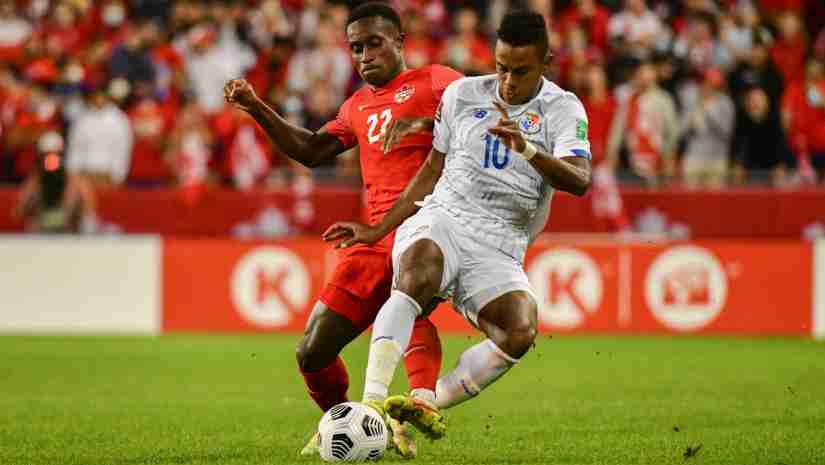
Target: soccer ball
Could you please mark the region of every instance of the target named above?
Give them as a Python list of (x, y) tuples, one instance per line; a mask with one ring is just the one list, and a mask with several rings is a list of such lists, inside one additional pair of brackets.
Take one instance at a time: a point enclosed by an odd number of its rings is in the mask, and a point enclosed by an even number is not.
[(346, 402), (334, 406), (327, 411), (320, 420), (318, 428), (319, 436), (320, 456), (324, 461), (333, 462), (355, 462), (380, 459), (387, 447), (389, 437), (387, 429), (383, 419), (380, 414), (370, 407), (360, 403), (352, 402)]

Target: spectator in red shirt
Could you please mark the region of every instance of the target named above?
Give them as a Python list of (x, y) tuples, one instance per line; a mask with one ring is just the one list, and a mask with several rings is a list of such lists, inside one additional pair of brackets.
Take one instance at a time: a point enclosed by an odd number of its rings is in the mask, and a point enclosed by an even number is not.
[(825, 181), (825, 69), (821, 60), (813, 59), (808, 62), (804, 81), (798, 82), (790, 86), (783, 98), (783, 123), (787, 130), (791, 146), (798, 156), (809, 156), (812, 165), (816, 171), (819, 179)]
[(589, 194), (594, 217), (600, 230), (614, 232), (630, 230), (630, 223), (623, 210), (623, 203), (618, 188), (616, 177), (616, 164), (614, 159), (608, 159), (606, 153), (611, 124), (617, 108), (617, 103), (609, 89), (605, 71), (600, 64), (592, 64), (586, 67), (585, 78), (586, 84), (582, 99), (588, 118), (588, 137), (591, 149), (593, 167), (593, 185)]
[(478, 32), (479, 19), (477, 14), (472, 8), (463, 8), (456, 13), (454, 21), (454, 34), (448, 38), (444, 48), (442, 49), (439, 62), (448, 65), (469, 76), (490, 73), (494, 68), (494, 59), (488, 43)]
[(74, 55), (79, 53), (85, 48), (89, 41), (89, 37), (88, 30), (78, 17), (78, 13), (70, 2), (59, 2), (55, 6), (48, 20), (38, 32), (42, 36), (45, 41), (47, 49), (53, 49), (57, 51), (62, 55)]
[(603, 52), (607, 50), (608, 42), (608, 32), (609, 13), (607, 9), (597, 4), (596, 0), (576, 0), (573, 4), (562, 13), (558, 21), (561, 29), (565, 32), (574, 27), (582, 28), (586, 34), (588, 43), (597, 48)]
[(60, 105), (59, 101), (50, 95), (43, 86), (30, 83), (29, 88), (24, 97), (24, 104), (16, 114), (13, 123), (9, 129), (6, 141), (14, 156), (14, 172), (16, 179), (24, 178), (30, 174), (34, 166), (37, 154), (35, 148), (37, 140), (46, 132), (60, 129), (61, 124)]
[(779, 34), (778, 38), (771, 48), (770, 53), (773, 60), (782, 74), (786, 85), (795, 81), (804, 79), (804, 68), (806, 49), (806, 44), (802, 29), (803, 26), (797, 13), (791, 12), (786, 12), (780, 16), (778, 22)]
[(558, 70), (558, 76), (557, 80), (562, 87), (570, 89), (574, 91), (581, 88), (585, 80), (585, 69), (588, 63), (597, 62), (601, 62), (603, 58), (601, 51), (589, 43), (587, 39), (586, 33), (583, 28), (574, 25), (566, 29), (566, 39), (563, 47), (556, 53), (553, 61)]
[(163, 151), (170, 129), (170, 121), (165, 118), (162, 106), (154, 99), (147, 95), (137, 97), (135, 104), (127, 113), (130, 120), (134, 136), (134, 144), (132, 148), (131, 162), (127, 180), (131, 185), (148, 186), (155, 186), (165, 184), (170, 178), (169, 168), (163, 161)]
[(211, 131), (204, 111), (194, 100), (185, 104), (177, 116), (165, 153), (165, 158), (176, 178), (179, 186), (183, 189), (184, 198), (188, 203), (197, 201), (211, 177), (210, 165), (213, 155), (215, 137)]
[(605, 71), (601, 65), (593, 63), (587, 66), (585, 76), (585, 83), (584, 92), (581, 96), (581, 100), (586, 110), (588, 117), (588, 137), (591, 146), (592, 162), (594, 166), (600, 164), (606, 157), (608, 137), (611, 123), (617, 107), (616, 101), (609, 88)]
[(437, 41), (431, 37), (429, 24), (425, 17), (413, 10), (409, 10), (405, 15), (406, 23), (405, 27), (406, 35), (403, 52), (407, 65), (412, 68), (419, 68), (436, 62), (439, 49), (439, 45)]

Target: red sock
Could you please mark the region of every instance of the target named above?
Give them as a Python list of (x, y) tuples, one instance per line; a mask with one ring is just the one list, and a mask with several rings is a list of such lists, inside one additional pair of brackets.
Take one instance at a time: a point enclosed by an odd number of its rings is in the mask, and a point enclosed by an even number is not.
[(332, 364), (320, 370), (311, 372), (302, 372), (309, 395), (324, 412), (333, 406), (348, 401), (347, 394), (349, 383), (346, 367), (342, 359), (339, 356)]
[(435, 391), (436, 385), (441, 368), (442, 354), (441, 342), (436, 328), (428, 318), (419, 318), (415, 322), (410, 342), (404, 360), (409, 382), (411, 389), (426, 389)]

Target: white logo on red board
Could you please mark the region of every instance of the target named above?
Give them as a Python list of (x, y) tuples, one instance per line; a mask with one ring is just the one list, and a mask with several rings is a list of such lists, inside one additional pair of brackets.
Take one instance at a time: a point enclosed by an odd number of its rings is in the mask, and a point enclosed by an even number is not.
[(305, 265), (299, 257), (287, 249), (279, 247), (269, 246), (254, 249), (241, 258), (234, 269), (231, 279), (231, 295), (233, 303), (243, 318), (257, 326), (268, 327), (280, 327), (289, 323), (293, 314), (298, 312), (307, 302), (310, 292), (310, 277)]
[(656, 258), (648, 270), (645, 282), (645, 295), (647, 303), (656, 319), (665, 326), (676, 331), (692, 331), (700, 329), (711, 323), (721, 311), (727, 298), (728, 284), (727, 277), (720, 263), (707, 249), (696, 246), (678, 246), (667, 250)]
[(543, 252), (532, 261), (528, 271), (528, 277), (538, 300), (538, 314), (541, 321), (547, 325), (560, 328), (575, 328), (583, 323), (587, 315), (595, 313), (601, 304), (603, 289), (602, 277), (598, 266), (588, 255), (576, 249), (560, 248)]

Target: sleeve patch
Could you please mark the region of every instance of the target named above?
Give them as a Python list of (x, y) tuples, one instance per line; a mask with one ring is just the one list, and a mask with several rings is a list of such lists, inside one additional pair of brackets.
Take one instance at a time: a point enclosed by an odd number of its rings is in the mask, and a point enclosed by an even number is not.
[(576, 138), (582, 141), (587, 141), (588, 135), (588, 124), (586, 120), (581, 119), (577, 119), (576, 128)]

